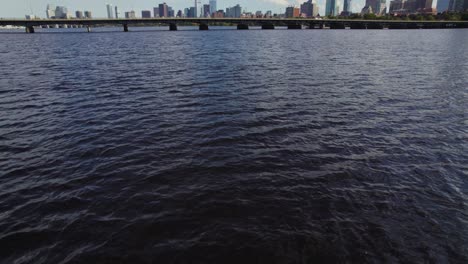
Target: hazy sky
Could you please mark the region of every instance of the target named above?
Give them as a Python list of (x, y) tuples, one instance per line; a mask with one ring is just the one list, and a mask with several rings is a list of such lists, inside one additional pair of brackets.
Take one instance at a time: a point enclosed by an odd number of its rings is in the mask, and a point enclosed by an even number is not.
[[(121, 12), (128, 11), (134, 9), (139, 15), (141, 10), (150, 10), (159, 3), (166, 1), (168, 5), (173, 7), (176, 11), (194, 5), (194, 0), (103, 0), (0, 0), (0, 17), (6, 18), (19, 17), (23, 17), (27, 14), (33, 14), (41, 17), (45, 17), (45, 10), (48, 3), (55, 5), (63, 5), (68, 7), (70, 11), (83, 10), (88, 10), (92, 11), (94, 17), (106, 17), (106, 3), (110, 3), (119, 6)], [(284, 13), (285, 8), (289, 5), (298, 5), (307, 0), (217, 0), (217, 8), (222, 9), (239, 4), (245, 9), (253, 12), (259, 10), (264, 11), (271, 10), (275, 13)], [(353, 11), (360, 11), (366, 0), (352, 0)], [(319, 7), (319, 13), (323, 15), (325, 7), (325, 0), (317, 0)], [(209, 0), (201, 0), (202, 4), (208, 3)], [(343, 0), (338, 0), (342, 8)]]

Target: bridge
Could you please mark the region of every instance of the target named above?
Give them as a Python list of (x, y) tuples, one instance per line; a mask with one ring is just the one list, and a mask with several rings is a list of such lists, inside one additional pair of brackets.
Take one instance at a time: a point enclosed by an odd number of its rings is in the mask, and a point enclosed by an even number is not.
[(25, 27), (27, 33), (34, 33), (36, 27), (45, 27), (59, 25), (77, 27), (86, 27), (90, 31), (91, 27), (108, 26), (121, 26), (125, 32), (128, 32), (130, 26), (143, 25), (167, 25), (171, 31), (177, 30), (177, 24), (197, 24), (200, 30), (208, 30), (210, 25), (226, 23), (237, 25), (237, 29), (242, 30), (249, 29), (249, 26), (261, 26), (262, 29), (274, 29), (278, 26), (284, 26), (290, 29), (300, 29), (304, 28), (313, 29), (321, 29), (325, 28), (336, 29), (385, 29), (425, 29), (458, 28), (468, 28), (468, 21), (419, 21), (397, 20), (362, 20), (340, 19), (327, 19), (281, 18), (140, 18), (136, 19), (37, 19), (33, 20), (19, 19), (0, 19), (0, 26), (18, 26)]

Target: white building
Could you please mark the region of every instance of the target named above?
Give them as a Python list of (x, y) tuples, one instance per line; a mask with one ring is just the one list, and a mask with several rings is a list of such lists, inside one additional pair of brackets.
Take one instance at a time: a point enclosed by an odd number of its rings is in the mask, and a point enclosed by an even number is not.
[(211, 0), (209, 1), (210, 11), (210, 15), (211, 15), (217, 11), (218, 11), (217, 8), (217, 1), (215, 0)]
[(113, 6), (110, 4), (108, 4), (106, 5), (107, 9), (107, 18), (109, 19), (113, 19), (114, 17), (114, 13)]
[(49, 5), (48, 3), (46, 11), (46, 17), (49, 19), (51, 19), (55, 17), (55, 6)]

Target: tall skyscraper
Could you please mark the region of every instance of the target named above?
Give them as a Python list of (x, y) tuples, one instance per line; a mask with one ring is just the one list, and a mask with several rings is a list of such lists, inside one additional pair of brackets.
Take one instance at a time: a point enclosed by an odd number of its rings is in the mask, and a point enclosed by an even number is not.
[(340, 14), (335, 12), (336, 8), (336, 0), (326, 0), (326, 3), (325, 16), (336, 16)]
[(347, 15), (351, 14), (351, 0), (344, 0), (343, 7), (343, 14), (344, 12), (346, 16)]
[(159, 17), (168, 17), (168, 7), (166, 3), (162, 3), (164, 4), (159, 4)]
[(119, 10), (117, 6), (115, 6), (115, 18), (118, 19), (120, 15), (120, 14)]
[(308, 17), (314, 17), (318, 15), (318, 7), (317, 3), (316, 3), (311, 0), (307, 0), (309, 1), (303, 3), (301, 6), (301, 14), (305, 14), (307, 18)]
[(448, 10), (451, 11), (456, 12), (460, 12), (464, 11), (465, 5), (466, 7), (465, 1), (468, 1), (468, 0), (450, 0)]
[(75, 14), (77, 19), (81, 19), (84, 18), (84, 15), (82, 11), (76, 11)]
[(217, 11), (217, 1), (215, 0), (211, 0), (209, 1), (210, 11), (210, 15), (211, 15)]
[(106, 4), (107, 12), (107, 18), (110, 19), (114, 18), (114, 13), (113, 6), (110, 4)]
[(446, 11), (450, 8), (449, 7), (450, 0), (437, 0), (437, 7), (436, 5), (437, 12), (441, 13)]
[(366, 4), (363, 10), (365, 9), (372, 10), (372, 13), (378, 15), (382, 15), (386, 13), (386, 0), (366, 0)]
[(204, 5), (203, 6), (203, 16), (205, 17), (209, 17), (211, 16), (210, 9), (210, 5), (206, 4)]

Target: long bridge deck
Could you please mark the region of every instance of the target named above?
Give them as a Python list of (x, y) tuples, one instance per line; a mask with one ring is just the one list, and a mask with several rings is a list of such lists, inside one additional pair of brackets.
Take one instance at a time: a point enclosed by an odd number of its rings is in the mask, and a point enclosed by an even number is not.
[(34, 33), (34, 27), (61, 25), (81, 26), (89, 28), (93, 27), (113, 25), (123, 27), (124, 31), (128, 31), (129, 26), (145, 24), (146, 25), (168, 25), (170, 30), (177, 30), (177, 24), (185, 24), (190, 23), (199, 25), (200, 30), (207, 30), (211, 24), (228, 23), (237, 25), (237, 29), (249, 29), (249, 26), (260, 26), (264, 29), (273, 29), (277, 26), (285, 26), (289, 29), (301, 29), (304, 27), (312, 29), (320, 29), (324, 28), (337, 29), (343, 29), (347, 28), (356, 29), (410, 29), (433, 28), (468, 28), (468, 21), (418, 21), (396, 20), (359, 20), (331, 19), (277, 18), (138, 18), (136, 19), (37, 19), (33, 20), (19, 19), (0, 19), (0, 26), (21, 26), (26, 28), (26, 32), (30, 33)]

